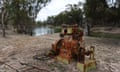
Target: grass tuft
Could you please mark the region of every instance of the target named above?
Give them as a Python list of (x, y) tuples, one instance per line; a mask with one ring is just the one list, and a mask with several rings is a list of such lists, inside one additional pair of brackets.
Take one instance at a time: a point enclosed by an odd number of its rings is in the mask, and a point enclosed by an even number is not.
[(92, 32), (91, 31), (90, 36), (94, 37), (105, 38), (111, 38), (116, 39), (120, 39), (120, 34), (115, 34), (109, 33), (97, 32)]

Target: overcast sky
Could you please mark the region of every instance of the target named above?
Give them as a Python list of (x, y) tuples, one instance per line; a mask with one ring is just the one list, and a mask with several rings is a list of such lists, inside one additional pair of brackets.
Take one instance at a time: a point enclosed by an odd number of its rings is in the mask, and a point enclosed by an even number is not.
[(51, 2), (39, 12), (36, 20), (37, 21), (42, 20), (40, 21), (46, 20), (48, 16), (56, 15), (65, 10), (65, 6), (68, 4), (76, 4), (81, 1), (84, 2), (84, 0), (51, 0)]

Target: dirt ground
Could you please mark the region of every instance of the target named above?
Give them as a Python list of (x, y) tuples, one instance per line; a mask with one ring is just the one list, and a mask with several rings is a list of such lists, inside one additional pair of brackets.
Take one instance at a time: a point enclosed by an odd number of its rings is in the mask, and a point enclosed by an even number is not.
[[(48, 58), (50, 57), (46, 58), (44, 57), (44, 53), (47, 53), (51, 48), (51, 44), (57, 40), (59, 39), (59, 34), (54, 34), (50, 35), (46, 35), (35, 37), (28, 36), (24, 35), (10, 35), (6, 38), (4, 38), (0, 37), (0, 72), (80, 72), (76, 67), (76, 63), (74, 62), (70, 64), (64, 64), (54, 59)], [(90, 47), (91, 45), (95, 46), (95, 56), (97, 63), (97, 69), (90, 72), (120, 72), (120, 40), (114, 39), (105, 39), (89, 37), (84, 37), (85, 43), (86, 48)]]

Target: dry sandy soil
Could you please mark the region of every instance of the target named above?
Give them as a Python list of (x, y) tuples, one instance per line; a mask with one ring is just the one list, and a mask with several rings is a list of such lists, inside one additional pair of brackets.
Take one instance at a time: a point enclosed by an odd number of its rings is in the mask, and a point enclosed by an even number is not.
[[(44, 53), (47, 53), (51, 48), (51, 44), (57, 40), (58, 38), (59, 40), (59, 34), (55, 34), (51, 35), (45, 35), (36, 37), (32, 37), (23, 35), (10, 35), (6, 38), (4, 38), (0, 37), (0, 72), (80, 72), (76, 67), (76, 63), (74, 62), (70, 64), (67, 65), (50, 58), (44, 57)], [(95, 57), (97, 61), (97, 69), (90, 72), (120, 72), (120, 40), (114, 39), (105, 39), (89, 37), (84, 37), (86, 48), (87, 48), (92, 45), (95, 46)]]

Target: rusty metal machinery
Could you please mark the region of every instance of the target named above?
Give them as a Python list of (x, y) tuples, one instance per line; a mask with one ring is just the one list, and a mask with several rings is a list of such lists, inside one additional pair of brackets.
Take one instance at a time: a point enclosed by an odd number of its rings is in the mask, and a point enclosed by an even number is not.
[(84, 44), (83, 35), (83, 31), (79, 30), (79, 28), (77, 24), (75, 25), (63, 25), (62, 28), (62, 32), (60, 34), (60, 39), (53, 44), (52, 43), (52, 48), (49, 54), (51, 57), (55, 57), (58, 60), (68, 64), (74, 61), (78, 62), (77, 63), (77, 68), (81, 70), (83, 72), (87, 72), (92, 69), (95, 69), (96, 67), (96, 61), (94, 57), (94, 46), (91, 46), (89, 50), (86, 50)]

